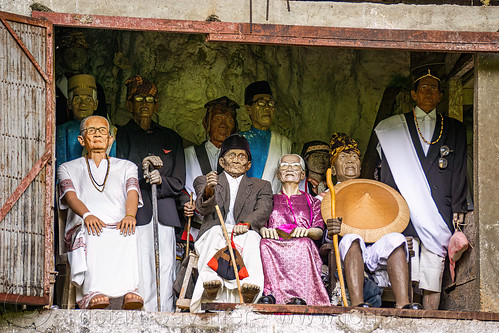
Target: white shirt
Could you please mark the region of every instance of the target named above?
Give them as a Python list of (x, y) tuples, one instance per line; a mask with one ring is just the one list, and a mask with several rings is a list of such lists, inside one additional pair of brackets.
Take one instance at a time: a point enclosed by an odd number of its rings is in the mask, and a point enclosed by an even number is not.
[(207, 141), (205, 144), (205, 148), (210, 162), (211, 169), (215, 171), (217, 170), (218, 162), (219, 158), (220, 148), (217, 148), (211, 141)]
[(236, 178), (234, 178), (224, 171), (224, 173), (228, 181), (229, 185), (230, 193), (230, 197), (229, 210), (226, 219), (225, 223), (230, 225), (234, 225), (236, 224), (235, 219), (233, 214), (234, 206), (239, 186), (242, 179), (243, 175), (240, 176)]
[(420, 134), (418, 133), (422, 148), (426, 157), (430, 145), (424, 141), (421, 137), (422, 135), (426, 141), (431, 142), (436, 122), (436, 109), (434, 109), (430, 112), (427, 115), (423, 110), (416, 106), (415, 111), (416, 118), (421, 134)]

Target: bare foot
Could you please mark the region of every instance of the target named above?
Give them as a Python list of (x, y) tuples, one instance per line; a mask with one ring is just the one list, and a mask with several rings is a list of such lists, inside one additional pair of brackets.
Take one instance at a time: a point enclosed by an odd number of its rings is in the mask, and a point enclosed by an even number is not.
[(255, 296), (259, 293), (260, 289), (260, 287), (256, 285), (253, 284), (243, 283), (241, 289), (244, 303), (252, 303), (254, 300)]
[(208, 300), (214, 300), (221, 286), (221, 282), (218, 280), (214, 280), (212, 281), (204, 282), (203, 284), (204, 290), (203, 295), (202, 297)]
[(92, 298), (89, 303), (88, 308), (89, 309), (103, 309), (109, 306), (110, 304), (108, 296), (99, 293), (92, 297)]
[(141, 309), (144, 303), (142, 297), (134, 293), (127, 293), (124, 297), (122, 308), (125, 310), (134, 310)]

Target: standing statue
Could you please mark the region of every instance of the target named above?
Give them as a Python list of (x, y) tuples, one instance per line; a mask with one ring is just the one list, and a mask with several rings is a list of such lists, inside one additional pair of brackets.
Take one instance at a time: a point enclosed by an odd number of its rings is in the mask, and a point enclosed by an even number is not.
[[(145, 309), (151, 311), (174, 311), (172, 286), (175, 279), (175, 266), (176, 252), (175, 227), (180, 227), (180, 223), (176, 208), (175, 199), (182, 191), (185, 181), (185, 169), (184, 152), (181, 138), (177, 133), (154, 122), (151, 118), (158, 110), (157, 89), (156, 85), (148, 80), (139, 76), (135, 76), (126, 81), (127, 91), (127, 107), (134, 117), (127, 124), (119, 128), (117, 136), (117, 157), (129, 159), (142, 169), (143, 160), (147, 157), (152, 160), (156, 157), (161, 159), (162, 167), (158, 170), (152, 171), (147, 179), (139, 177), (140, 188), (144, 199), (144, 206), (137, 211), (137, 232), (139, 248), (139, 263), (141, 275), (141, 282), (139, 290), (144, 297)], [(155, 262), (152, 217), (152, 200), (157, 200), (159, 227), (159, 240), (161, 272), (160, 283), (161, 309), (157, 309)], [(157, 198), (151, 198), (151, 184), (157, 184)]]
[(122, 309), (140, 309), (144, 303), (138, 292), (139, 279), (137, 249), (137, 240), (135, 234), (136, 217), (137, 208), (143, 205), (138, 184), (137, 166), (128, 161), (111, 157), (106, 154), (106, 149), (111, 146), (113, 140), (109, 133), (109, 124), (106, 118), (92, 115), (81, 122), (81, 135), (77, 138), (89, 153), (85, 156), (62, 164), (58, 170), (60, 208), (64, 210), (69, 208), (65, 233), (66, 243), (71, 270), (72, 283), (78, 285), (76, 299), (81, 309), (100, 309), (109, 306), (111, 298), (124, 297)]
[[(236, 134), (229, 137), (222, 143), (219, 162), (224, 171), (219, 175), (214, 171), (196, 178), (194, 184), (197, 196), (196, 203), (196, 209), (204, 217), (195, 247), (196, 252), (199, 256), (198, 263), (199, 276), (194, 289), (190, 307), (191, 312), (199, 312), (202, 302), (210, 301), (219, 302), (239, 302), (236, 280), (230, 279), (224, 274), (220, 275), (213, 261), (218, 262), (214, 257), (217, 252), (227, 246), (222, 230), (221, 224), (214, 206), (219, 206), (228, 231), (244, 263), (247, 277), (242, 280), (242, 290), (243, 302), (252, 303), (263, 287), (264, 281), (262, 264), (260, 256), (260, 229), (268, 219), (272, 209), (272, 192), (270, 182), (246, 176), (246, 172), (251, 166), (252, 155), (247, 141), (243, 136)], [(233, 268), (229, 265), (229, 271)]]
[[(379, 287), (387, 287), (391, 285), (396, 301), (396, 308), (414, 308), (409, 302), (408, 288), (409, 282), (408, 262), (409, 258), (406, 238), (399, 232), (392, 232), (398, 228), (401, 232), (408, 223), (408, 208), (398, 193), (382, 183), (370, 180), (363, 184), (359, 178), (361, 169), (360, 152), (355, 141), (343, 133), (334, 133), (331, 139), (331, 169), (338, 182), (335, 186), (337, 213), (341, 218), (333, 219), (327, 219), (328, 239), (332, 239), (334, 234), (340, 233), (340, 228), (347, 224), (357, 226), (358, 230), (352, 228), (344, 234), (339, 244), (339, 250), (341, 259), (344, 264), (346, 279), (352, 306), (369, 307), (373, 305), (364, 302), (364, 269), (373, 274)], [(340, 191), (344, 189), (351, 192), (345, 200), (341, 200)], [(327, 199), (332, 200), (329, 191), (323, 201), (323, 205), (327, 206)], [(382, 232), (375, 237), (371, 235), (378, 231)], [(399, 200), (394, 199), (392, 195), (396, 195)], [(330, 205), (324, 211), (330, 211)], [(384, 224), (389, 221), (389, 225)]]
[[(99, 102), (97, 98), (97, 88), (95, 80), (93, 76), (86, 74), (78, 74), (70, 77), (68, 81), (68, 94), (67, 105), (75, 119), (56, 126), (56, 163), (57, 168), (63, 163), (80, 157), (86, 153), (83, 146), (79, 144), (78, 137), (80, 134), (80, 122), (85, 118), (93, 115), (98, 106)], [(113, 139), (113, 144), (109, 147), (107, 152), (109, 156), (116, 156), (116, 144)], [(114, 138), (116, 134), (116, 128), (111, 125), (110, 135)]]
[(307, 169), (306, 170), (306, 178), (300, 184), (300, 190), (315, 196), (321, 194), (327, 189), (326, 178), (326, 172), (329, 166), (329, 161), (330, 147), (328, 143), (321, 141), (310, 141), (305, 143), (302, 149), (301, 155), (305, 161)]
[[(90, 46), (85, 39), (83, 32), (72, 31), (56, 39), (58, 41), (56, 49), (57, 55), (56, 59), (62, 59), (60, 64), (62, 73), (57, 75), (56, 84), (56, 124), (59, 125), (74, 119), (74, 116), (71, 112), (70, 105), (71, 101), (69, 97), (70, 89), (68, 80), (74, 75), (82, 74), (89, 57), (89, 52)], [(101, 102), (97, 104), (95, 111), (95, 115), (107, 117), (106, 102), (104, 90), (100, 84), (95, 84), (97, 92), (97, 97), (93, 99)]]
[(273, 121), (277, 103), (272, 94), (270, 84), (266, 81), (258, 81), (252, 83), (245, 88), (245, 108), (251, 120), (252, 124), (251, 129), (240, 133), (248, 140), (254, 157), (251, 168), (248, 172), (248, 176), (268, 180), (272, 185), (273, 193), (277, 193), (280, 188), (280, 182), (277, 178), (276, 173), (279, 159), (283, 155), (291, 152), (291, 143), (289, 139), (276, 132), (269, 129)]
[[(203, 119), (203, 126), (209, 139), (198, 146), (192, 146), (185, 149), (186, 175), (185, 189), (188, 195), (194, 193), (194, 201), (196, 198), (193, 183), (198, 176), (205, 175), (212, 171), (215, 171), (220, 174), (223, 170), (218, 162), (220, 150), (223, 141), (229, 136), (233, 134), (237, 131), (237, 110), (239, 106), (236, 102), (224, 96), (220, 98), (210, 101), (203, 106), (206, 108), (206, 113)], [(181, 201), (185, 202), (184, 209), (186, 216), (194, 216), (194, 223), (198, 224), (203, 217), (198, 214), (194, 214), (194, 204), (191, 205), (185, 197)]]
[(375, 129), (381, 148), (380, 180), (398, 190), (408, 203), (411, 215), (411, 222), (404, 232), (405, 235), (418, 237), (421, 243), (414, 259), (412, 278), (419, 283), (419, 288), (424, 290), (423, 305), (425, 309), (438, 309), (445, 260), (448, 244), (454, 230), (453, 222), (462, 223), (464, 214), (467, 210), (466, 159), (466, 133), (464, 125), (457, 120), (439, 114), (436, 109), (443, 96), (440, 79), (430, 72), (430, 69), (424, 68), (424, 72), (417, 75), (411, 95), (416, 104), (412, 112), (393, 116), (380, 122)]
[(274, 207), (266, 226), (260, 229), (261, 236), (260, 249), (264, 272), (265, 282), (263, 296), (258, 302), (263, 303), (294, 304), (301, 305), (320, 305), (331, 306), (328, 295), (321, 278), (322, 263), (317, 246), (313, 241), (321, 239), (323, 234), (324, 224), (321, 214), (321, 202), (312, 195), (299, 190), (299, 184), (305, 177), (305, 163), (301, 156), (294, 154), (283, 155), (279, 162), (278, 177), (282, 184), (281, 193), (273, 195)]

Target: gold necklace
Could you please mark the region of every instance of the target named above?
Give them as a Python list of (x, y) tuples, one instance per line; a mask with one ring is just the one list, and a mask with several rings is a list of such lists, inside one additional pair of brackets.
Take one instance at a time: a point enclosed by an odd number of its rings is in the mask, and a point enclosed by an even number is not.
[[(96, 190), (97, 189), (99, 192), (103, 192), (105, 188), (106, 182), (109, 174), (110, 166), (109, 158), (107, 154), (106, 155), (107, 165), (107, 169), (106, 173), (105, 178), (102, 184), (97, 183), (97, 182), (94, 178), (89, 165), (88, 158), (88, 154), (85, 155), (85, 156), (88, 173), (90, 177), (92, 184)], [(99, 189), (99, 187), (102, 187), (102, 189)]]
[(442, 135), (443, 132), (444, 120), (442, 115), (440, 115), (441, 119), (441, 127), (440, 132), (438, 137), (435, 141), (431, 142), (428, 142), (423, 136), (420, 130), (417, 119), (415, 113), (415, 108), (413, 108), (413, 111), (414, 119), (418, 133), (422, 140), (426, 143), (430, 145), (436, 144), (440, 139)]

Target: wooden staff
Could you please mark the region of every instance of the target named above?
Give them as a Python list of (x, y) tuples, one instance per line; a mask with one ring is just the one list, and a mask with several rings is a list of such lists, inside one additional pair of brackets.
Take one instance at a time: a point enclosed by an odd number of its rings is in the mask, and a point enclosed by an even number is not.
[[(189, 216), (187, 222), (187, 243), (186, 250), (184, 256), (184, 260), (189, 255), (190, 251), (190, 236), (191, 218), (193, 218)], [(193, 201), (193, 192), (191, 192), (190, 197), (190, 204), (192, 207)]]
[(244, 303), (241, 288), (238, 271), (234, 253), (231, 244), (222, 215), (220, 209), (218, 205), (216, 205), (215, 208), (217, 212), (223, 231), (226, 242), (229, 249), (230, 256), (236, 279), (238, 291), (240, 299), (240, 303)]
[[(346, 298), (346, 294), (344, 280), (343, 276), (340, 256), (338, 242), (338, 235), (334, 233), (333, 238), (333, 242), (336, 261), (337, 270), (340, 283), (343, 305), (348, 307), (348, 302)], [(331, 196), (331, 214), (333, 219), (336, 219), (335, 200), (335, 195), (334, 186), (332, 182), (332, 169), (328, 167), (326, 175), (326, 180)]]

